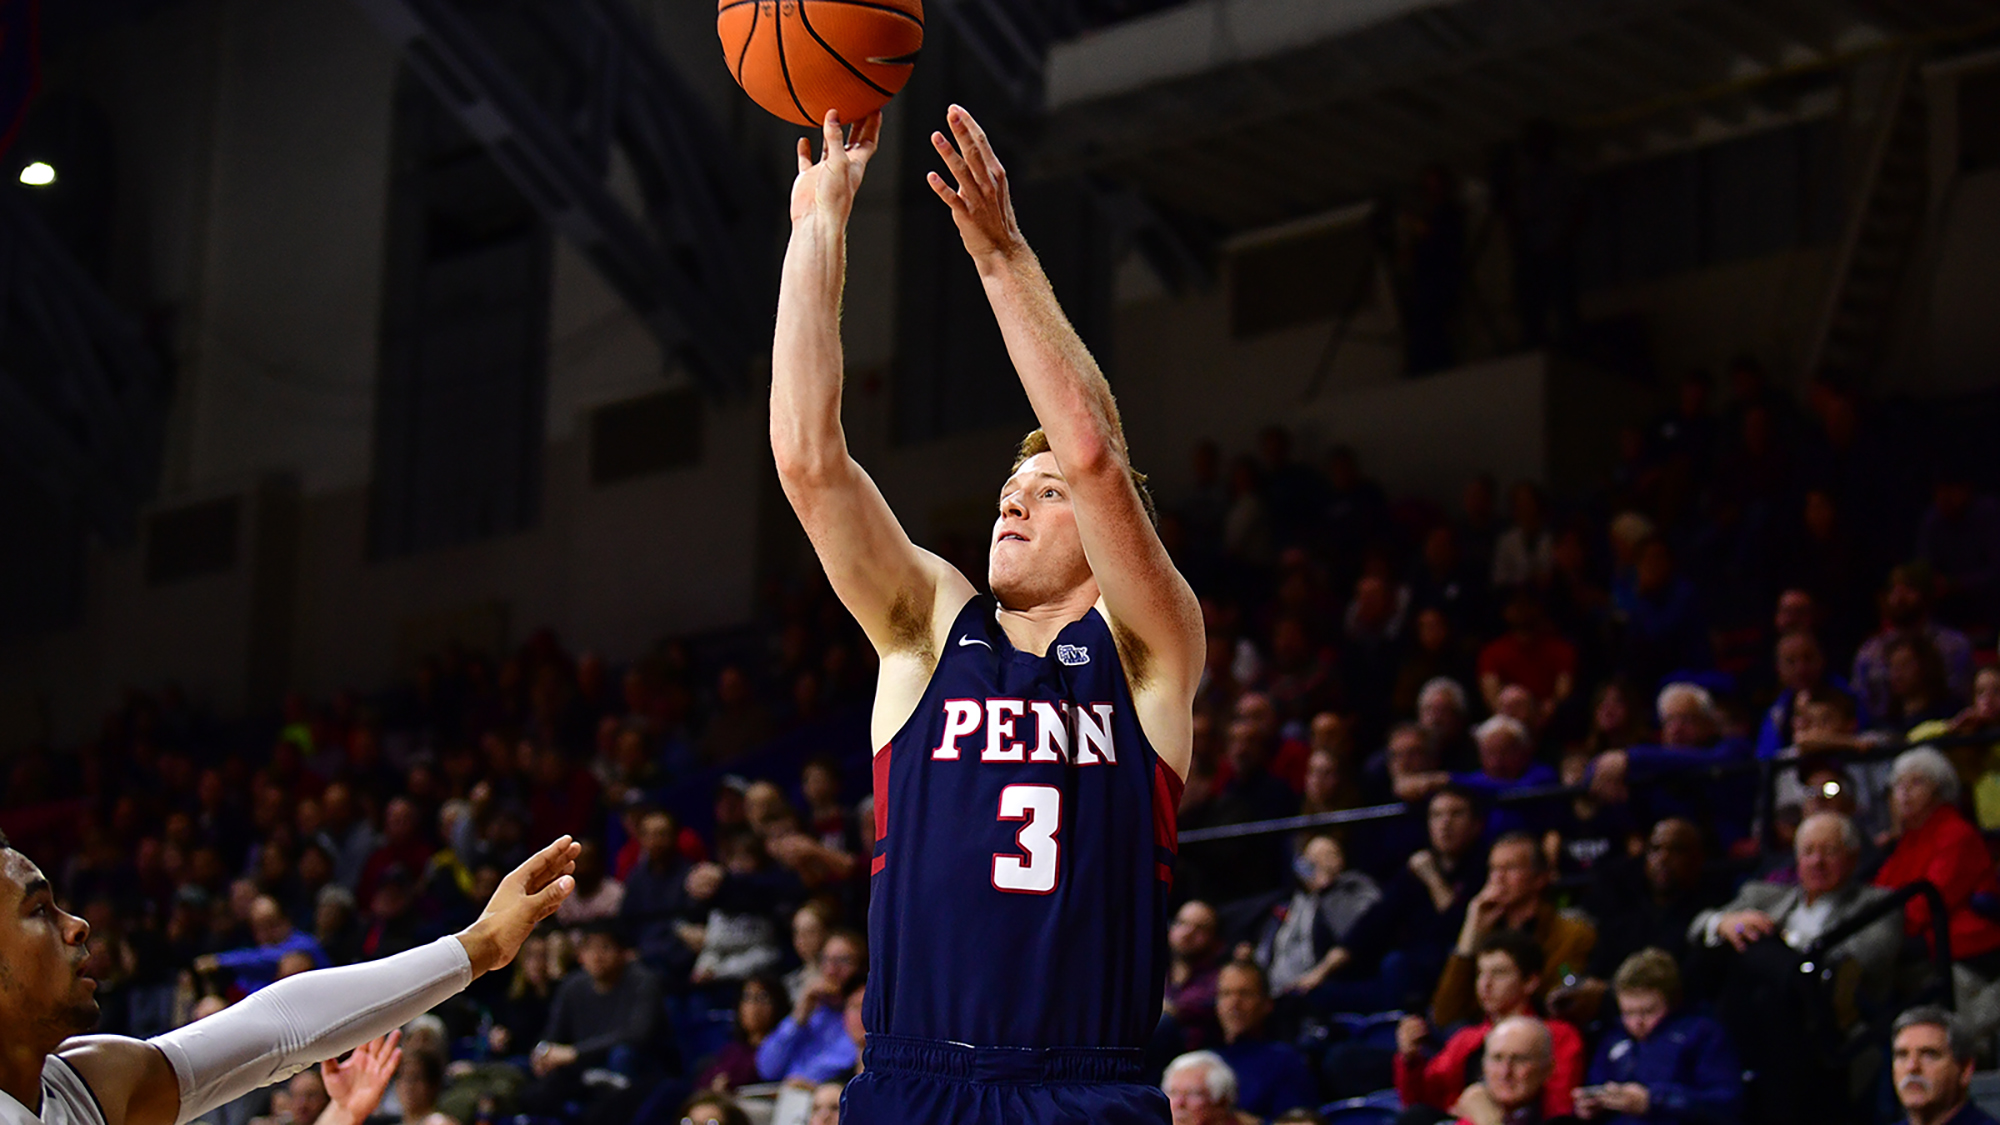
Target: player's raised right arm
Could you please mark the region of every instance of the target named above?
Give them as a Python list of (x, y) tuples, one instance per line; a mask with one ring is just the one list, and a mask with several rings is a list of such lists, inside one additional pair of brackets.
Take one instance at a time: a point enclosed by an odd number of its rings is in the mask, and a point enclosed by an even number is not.
[(808, 140), (799, 141), (799, 172), (791, 197), (792, 232), (783, 267), (774, 338), (770, 430), (776, 467), (784, 490), (817, 552), (832, 587), (881, 653), (928, 646), (942, 586), (970, 597), (970, 584), (947, 564), (911, 541), (873, 482), (849, 454), (840, 418), (843, 365), (839, 321), (844, 282), (846, 232), (854, 198), (879, 137), (880, 115), (872, 115), (845, 131), (831, 112), (824, 126), (822, 159), (813, 162)]

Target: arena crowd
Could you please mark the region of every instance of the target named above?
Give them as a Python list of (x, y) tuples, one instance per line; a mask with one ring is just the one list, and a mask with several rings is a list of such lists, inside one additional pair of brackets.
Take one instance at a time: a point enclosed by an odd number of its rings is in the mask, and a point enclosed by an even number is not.
[[(1308, 462), (1274, 426), (1249, 450), (1193, 449), (1190, 487), (1160, 497), (1162, 537), (1202, 598), (1210, 645), (1180, 826), (1210, 836), (1180, 849), (1164, 1008), (1152, 1055), (1178, 1125), (1321, 1119), (1497, 1122), (1984, 1121), (1961, 1108), (1974, 1056), (1990, 1060), (2000, 1005), (2000, 895), (1986, 834), (2000, 829), (1999, 506), (1961, 465), (1901, 475), (1856, 394), (1822, 383), (1795, 404), (1742, 359), (1719, 382), (1687, 376), (1658, 420), (1623, 432), (1617, 469), (1590, 494), (1553, 498), (1536, 485), (1472, 478), (1452, 511), (1387, 494), (1343, 447)], [(377, 1115), (416, 1123), (749, 1121), (734, 1093), (773, 1082), (816, 1125), (836, 1119), (839, 1084), (857, 1067), (871, 833), (867, 723), (873, 653), (815, 573), (770, 591), (766, 621), (738, 635), (670, 640), (623, 668), (538, 633), (508, 655), (440, 652), (392, 692), (289, 699), (281, 716), (224, 724), (170, 688), (132, 693), (89, 743), (20, 754), (9, 768), (0, 823), (88, 920), (104, 1030), (150, 1035), (220, 1008), (293, 971), (396, 953), (460, 927), (527, 850), (565, 832), (583, 840), (575, 894), (516, 962), (405, 1031), (398, 1079)], [(218, 1125), (312, 1121), (327, 1096), (312, 1073), (218, 1111)]]

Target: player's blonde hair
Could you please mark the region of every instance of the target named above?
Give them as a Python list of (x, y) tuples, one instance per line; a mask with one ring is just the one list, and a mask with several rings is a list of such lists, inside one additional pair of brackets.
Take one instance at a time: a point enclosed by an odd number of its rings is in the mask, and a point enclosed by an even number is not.
[[(1010, 469), (1010, 473), (1017, 471), (1029, 458), (1052, 450), (1045, 432), (1039, 427), (1026, 434), (1020, 442)], [(1128, 472), (1149, 521), (1157, 527), (1159, 520), (1157, 509), (1147, 483), (1148, 477), (1128, 463)]]

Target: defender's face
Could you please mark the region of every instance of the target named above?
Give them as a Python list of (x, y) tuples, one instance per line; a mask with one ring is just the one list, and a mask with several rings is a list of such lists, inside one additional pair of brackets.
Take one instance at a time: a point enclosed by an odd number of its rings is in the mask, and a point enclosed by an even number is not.
[(61, 909), (55, 902), (51, 886), (39, 868), (16, 850), (0, 851), (0, 1022), (28, 1033), (51, 1049), (65, 1038), (89, 1031), (96, 1024), (100, 1010), (95, 995), (96, 981), (83, 974), (90, 928), (87, 922)]
[(1069, 488), (1052, 453), (1040, 453), (1024, 462), (1002, 486), (989, 552), (989, 587), (1004, 607), (1021, 608), (1051, 600), (1091, 579), (1077, 528)]

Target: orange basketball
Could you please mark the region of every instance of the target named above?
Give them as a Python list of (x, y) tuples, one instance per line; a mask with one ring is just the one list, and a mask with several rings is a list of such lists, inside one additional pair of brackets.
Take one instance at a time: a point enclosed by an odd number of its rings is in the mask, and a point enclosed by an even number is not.
[(717, 26), (725, 61), (733, 77), (759, 106), (788, 121), (807, 126), (819, 125), (828, 109), (837, 109), (843, 122), (853, 122), (884, 105), (906, 83), (923, 40), (922, 0), (718, 0)]

